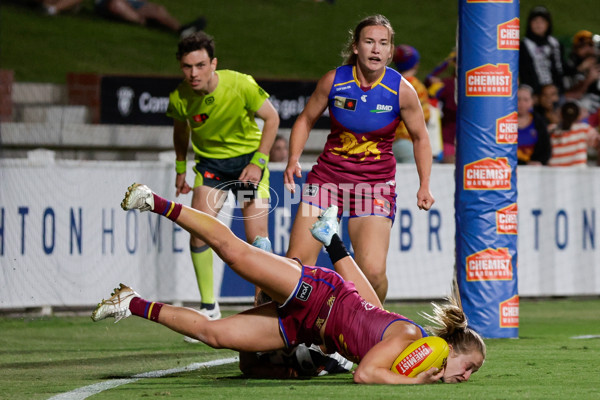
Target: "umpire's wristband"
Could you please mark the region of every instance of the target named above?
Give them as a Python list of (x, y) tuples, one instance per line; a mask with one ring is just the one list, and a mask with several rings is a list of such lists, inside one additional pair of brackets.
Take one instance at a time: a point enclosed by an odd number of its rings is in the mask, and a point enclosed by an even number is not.
[(186, 172), (187, 165), (187, 161), (185, 160), (176, 160), (175, 163), (175, 169), (177, 174), (181, 174)]
[(259, 167), (263, 171), (267, 165), (269, 161), (269, 156), (260, 152), (256, 151), (258, 152), (255, 152), (250, 162), (250, 163), (255, 165)]

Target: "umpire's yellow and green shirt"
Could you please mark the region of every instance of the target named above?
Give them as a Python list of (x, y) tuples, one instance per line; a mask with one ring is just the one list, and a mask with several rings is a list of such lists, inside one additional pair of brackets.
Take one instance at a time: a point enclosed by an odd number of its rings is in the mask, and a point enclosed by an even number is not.
[(205, 95), (197, 95), (185, 80), (170, 95), (167, 116), (180, 121), (188, 121), (191, 128), (191, 140), (194, 152), (201, 157), (219, 159), (225, 159), (239, 156), (256, 151), (259, 146), (262, 133), (258, 127), (254, 117), (255, 113), (269, 96), (256, 82), (252, 76), (229, 70), (218, 70), (217, 72), (219, 79), (218, 85), (214, 91)]

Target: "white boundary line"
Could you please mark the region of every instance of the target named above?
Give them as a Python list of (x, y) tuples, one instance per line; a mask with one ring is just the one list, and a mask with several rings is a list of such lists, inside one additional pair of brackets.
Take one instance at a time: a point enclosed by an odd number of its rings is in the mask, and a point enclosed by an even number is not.
[(579, 336), (575, 336), (569, 337), (572, 339), (593, 339), (600, 338), (600, 335), (581, 335)]
[(49, 400), (82, 400), (99, 393), (122, 385), (132, 383), (144, 378), (155, 378), (177, 373), (196, 370), (204, 367), (208, 368), (221, 365), (232, 363), (239, 361), (238, 357), (215, 360), (202, 363), (193, 363), (188, 366), (170, 369), (153, 371), (138, 374), (134, 375), (130, 378), (115, 379), (102, 382), (83, 387), (51, 397)]

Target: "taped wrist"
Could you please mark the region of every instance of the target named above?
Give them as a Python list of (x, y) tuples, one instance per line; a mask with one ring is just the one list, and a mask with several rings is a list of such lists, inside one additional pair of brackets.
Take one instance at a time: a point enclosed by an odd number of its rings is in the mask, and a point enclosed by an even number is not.
[(262, 170), (264, 170), (267, 165), (269, 161), (269, 156), (263, 153), (256, 151), (258, 152), (255, 152), (250, 162), (252, 164), (256, 165)]
[(175, 163), (175, 169), (177, 174), (181, 174), (186, 172), (187, 162), (186, 160), (176, 160)]
[(331, 239), (331, 243), (327, 246), (325, 248), (333, 264), (334, 264), (341, 259), (351, 255), (350, 254), (344, 244), (336, 232)]

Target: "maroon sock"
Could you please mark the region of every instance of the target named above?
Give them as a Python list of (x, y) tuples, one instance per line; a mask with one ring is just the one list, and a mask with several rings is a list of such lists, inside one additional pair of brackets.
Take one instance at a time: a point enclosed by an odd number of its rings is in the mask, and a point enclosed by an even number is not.
[(181, 203), (176, 203), (165, 199), (153, 193), (154, 199), (154, 207), (153, 211), (162, 215), (168, 218), (173, 221), (176, 221), (181, 211), (182, 207)]
[(129, 309), (133, 315), (139, 316), (148, 319), (152, 321), (157, 322), (161, 309), (164, 304), (156, 302), (150, 302), (138, 297), (134, 297), (131, 301), (129, 305)]

